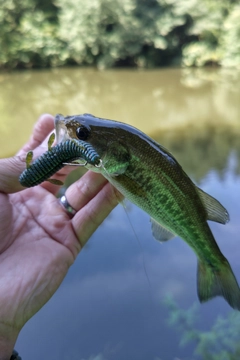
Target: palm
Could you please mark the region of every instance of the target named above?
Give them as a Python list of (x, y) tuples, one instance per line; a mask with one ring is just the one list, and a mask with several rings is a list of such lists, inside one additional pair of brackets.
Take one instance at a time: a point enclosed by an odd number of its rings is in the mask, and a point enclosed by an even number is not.
[[(6, 321), (10, 321), (20, 328), (51, 296), (55, 291), (63, 279), (69, 267), (74, 260), (80, 247), (79, 242), (71, 227), (70, 222), (68, 217), (56, 202), (56, 198), (41, 186), (36, 189), (29, 189), (19, 193), (12, 195), (2, 203), (2, 209), (6, 209), (2, 217), (3, 223), (8, 225), (1, 231), (1, 239), (3, 239), (0, 245), (1, 254), (0, 257), (0, 274), (1, 272), (0, 285), (1, 289), (5, 288), (6, 294), (12, 293), (15, 298), (15, 309), (11, 307), (11, 312), (5, 310), (6, 317)], [(68, 244), (65, 245), (66, 238), (68, 238)], [(53, 206), (55, 209), (55, 214), (53, 215)], [(3, 320), (3, 313), (0, 318)], [(12, 201), (12, 205), (8, 202)]]

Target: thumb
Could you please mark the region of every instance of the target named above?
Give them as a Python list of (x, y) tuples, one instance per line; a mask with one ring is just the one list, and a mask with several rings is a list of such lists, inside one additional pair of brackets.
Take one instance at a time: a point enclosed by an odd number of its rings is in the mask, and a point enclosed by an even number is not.
[(19, 177), (22, 172), (26, 167), (26, 156), (22, 155), (20, 156), (15, 156), (10, 158), (0, 159), (0, 192), (7, 193), (12, 193), (20, 191), (24, 189), (25, 189), (19, 182)]
[(21, 185), (18, 180), (21, 173), (25, 170), (26, 166), (26, 156), (28, 151), (34, 149), (34, 158), (42, 154), (47, 148), (47, 140), (46, 136), (53, 130), (54, 126), (54, 120), (52, 116), (47, 114), (43, 114), (39, 119), (34, 128), (33, 134), (31, 140), (18, 152), (17, 156), (12, 157), (4, 159), (0, 159), (0, 192), (7, 193), (12, 193), (20, 191), (26, 188)]

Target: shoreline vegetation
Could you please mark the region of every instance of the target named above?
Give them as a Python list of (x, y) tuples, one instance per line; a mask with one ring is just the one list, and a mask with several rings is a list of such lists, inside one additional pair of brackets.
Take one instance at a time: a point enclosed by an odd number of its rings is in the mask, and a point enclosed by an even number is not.
[(115, 67), (126, 67), (151, 68), (165, 66), (182, 66), (189, 67), (216, 66), (240, 68), (240, 7), (239, 0), (132, 0), (94, 0), (90, 1), (80, 0), (2, 0), (0, 15), (0, 69), (9, 69), (43, 68), (78, 65), (84, 66), (89, 65), (101, 69)]

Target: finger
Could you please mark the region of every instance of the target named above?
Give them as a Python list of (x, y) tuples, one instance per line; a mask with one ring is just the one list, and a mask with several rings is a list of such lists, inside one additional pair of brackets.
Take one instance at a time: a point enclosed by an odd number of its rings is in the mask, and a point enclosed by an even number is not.
[(112, 186), (108, 182), (102, 175), (89, 171), (67, 189), (65, 195), (68, 202), (77, 212), (72, 220), (73, 227), (81, 245), (84, 246), (84, 245), (92, 234), (112, 210), (124, 197)]
[(26, 167), (25, 157), (21, 156), (15, 156), (15, 157), (3, 159), (0, 159), (0, 191), (4, 193), (13, 193), (24, 189), (24, 188), (19, 182), (19, 176), (21, 173)]
[(52, 115), (48, 114), (42, 114), (36, 123), (33, 130), (33, 134), (31, 135), (30, 139), (16, 155), (20, 155), (24, 154), (30, 150), (33, 150), (40, 145), (41, 145), (44, 140), (49, 136), (50, 132), (54, 130), (54, 118)]
[(76, 234), (80, 243), (81, 247), (83, 247), (90, 237), (103, 221), (115, 207), (123, 198), (123, 197), (111, 184), (107, 182), (95, 196), (79, 211), (75, 215), (72, 220), (73, 227)]
[(90, 201), (104, 186), (108, 181), (101, 175), (91, 171), (89, 171), (77, 181), (70, 186), (66, 191), (65, 195), (70, 205), (77, 211), (78, 211)]

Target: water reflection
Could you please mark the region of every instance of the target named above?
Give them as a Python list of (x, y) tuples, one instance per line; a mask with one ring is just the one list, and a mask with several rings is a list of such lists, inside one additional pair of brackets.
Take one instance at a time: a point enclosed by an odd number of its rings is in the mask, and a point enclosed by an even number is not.
[[(239, 129), (240, 109), (240, 90), (239, 86), (240, 72), (227, 73), (222, 70), (207, 70), (203, 72), (176, 69), (143, 71), (115, 70), (100, 72), (93, 69), (75, 68), (71, 69), (56, 69), (49, 71), (35, 71), (0, 75), (0, 105), (1, 117), (0, 121), (1, 151), (1, 157), (16, 151), (29, 136), (35, 120), (42, 112), (70, 114), (76, 114), (88, 112), (98, 116), (123, 121), (136, 126), (147, 133), (166, 130), (170, 128), (174, 131), (193, 127), (200, 130), (205, 126), (210, 124), (217, 127), (224, 124)], [(189, 77), (197, 79), (205, 79), (196, 87), (192, 87)]]
[(186, 310), (179, 308), (175, 302), (173, 301), (171, 297), (167, 297), (165, 303), (170, 312), (168, 321), (169, 325), (175, 328), (181, 334), (180, 345), (183, 346), (191, 342), (195, 343), (194, 355), (201, 356), (201, 360), (238, 360), (240, 355), (239, 333), (240, 331), (240, 314), (238, 313), (232, 312), (225, 318), (219, 315), (210, 330), (206, 331), (198, 329), (197, 321), (200, 313), (199, 305), (195, 304)]

